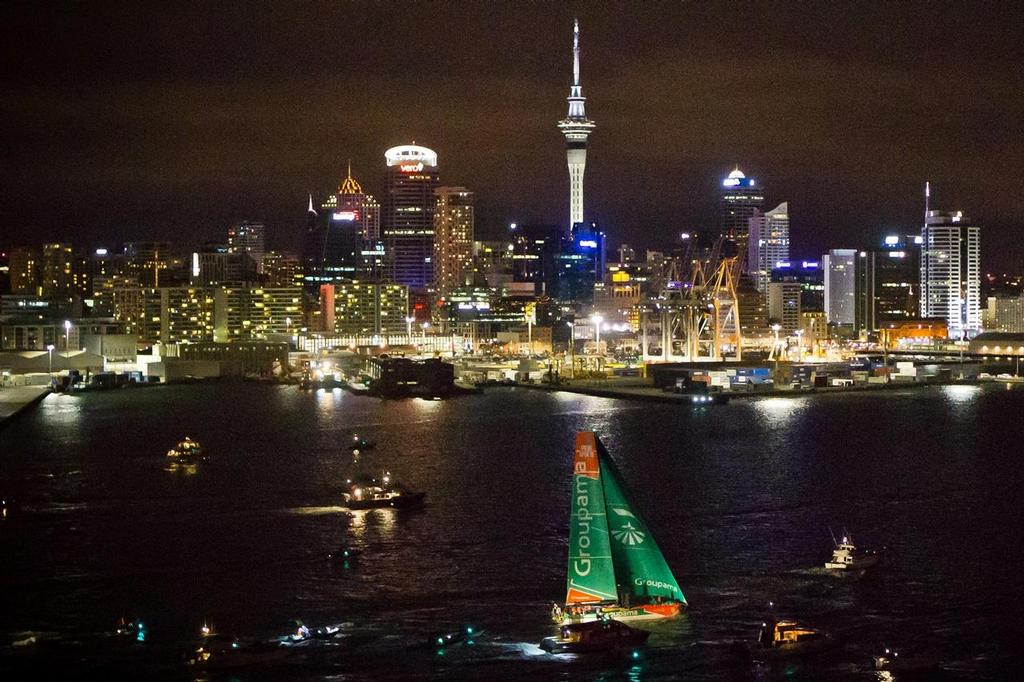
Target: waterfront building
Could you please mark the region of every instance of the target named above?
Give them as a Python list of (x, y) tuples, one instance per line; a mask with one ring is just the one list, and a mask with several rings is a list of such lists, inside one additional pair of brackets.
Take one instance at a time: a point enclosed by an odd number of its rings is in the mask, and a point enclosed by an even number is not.
[(755, 213), (762, 210), (764, 202), (764, 189), (758, 185), (753, 177), (747, 177), (737, 166), (721, 183), (719, 202), (719, 236), (729, 244), (725, 256), (746, 253), (747, 239), (750, 219), (754, 217)]
[(772, 270), (780, 263), (789, 262), (789, 224), (788, 203), (784, 202), (769, 212), (763, 214), (755, 208), (754, 215), (748, 220), (748, 255), (747, 270), (757, 290), (763, 292), (771, 280)]
[(435, 191), (439, 185), (437, 153), (428, 148), (414, 144), (392, 147), (385, 152), (386, 174), (383, 214), (383, 239), (388, 265), (386, 279), (413, 288), (424, 289), (434, 283), (434, 217), (436, 205)]
[(825, 312), (824, 278), (824, 272), (820, 262), (806, 260), (777, 263), (771, 274), (771, 281), (776, 282), (794, 282), (800, 284), (800, 295), (801, 311)]
[(1024, 333), (1024, 295), (1020, 294), (1013, 296), (988, 296), (985, 318), (985, 331), (991, 331), (1017, 333)]
[(329, 333), (348, 335), (373, 334), (391, 334), (406, 333), (410, 324), (405, 320), (409, 313), (409, 289), (403, 284), (357, 281), (343, 281), (321, 286), (320, 299), (322, 323), (323, 330)]
[(980, 227), (976, 225), (960, 211), (949, 213), (929, 210), (922, 231), (922, 245), (920, 275), (920, 313), (922, 317), (943, 319), (947, 321), (950, 338), (958, 339), (969, 338), (981, 331), (980, 278)]
[(302, 325), (303, 306), (302, 301), (302, 288), (294, 286), (280, 287), (244, 287), (222, 287), (215, 292), (215, 340), (220, 342), (265, 339), (275, 335), (290, 336)]
[(568, 112), (566, 118), (559, 121), (558, 127), (565, 137), (567, 148), (567, 163), (569, 174), (569, 219), (568, 226), (571, 230), (577, 223), (583, 223), (585, 219), (584, 200), (584, 180), (587, 152), (587, 140), (596, 123), (587, 118), (585, 111), (585, 100), (580, 82), (580, 64), (579, 23), (577, 19), (574, 23), (573, 38), (573, 80), (568, 100)]
[(856, 327), (858, 331), (870, 334), (878, 331), (883, 323), (915, 319), (919, 317), (919, 304), (917, 298), (919, 275), (918, 248), (900, 235), (889, 235), (884, 238), (882, 248), (859, 252), (857, 260)]
[(768, 304), (768, 314), (770, 323), (781, 325), (781, 332), (785, 334), (792, 334), (800, 328), (802, 308), (801, 301), (802, 285), (795, 281), (774, 281), (769, 283), (767, 300)]
[(856, 320), (856, 261), (858, 252), (854, 249), (833, 249), (823, 256), (821, 265), (824, 275), (824, 311), (829, 324), (847, 328), (852, 333)]
[(748, 277), (741, 277), (736, 287), (737, 307), (739, 313), (741, 334), (745, 340), (767, 335), (769, 331), (769, 322), (767, 284), (764, 291), (758, 291)]
[(434, 228), (434, 265), (435, 287), (441, 296), (472, 281), (474, 225), (474, 194), (463, 187), (439, 187), (435, 192), (437, 199)]

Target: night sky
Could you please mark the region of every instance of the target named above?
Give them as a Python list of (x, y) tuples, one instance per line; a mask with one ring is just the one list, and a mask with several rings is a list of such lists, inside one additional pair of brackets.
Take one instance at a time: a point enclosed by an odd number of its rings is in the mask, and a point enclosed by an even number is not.
[(793, 256), (815, 257), (828, 247), (866, 247), (886, 231), (919, 231), (923, 210), (923, 182), (933, 182), (933, 208), (963, 210), (983, 226), (983, 269), (1024, 270), (1024, 249), (1017, 234), (1024, 226), (1024, 11), (1019, 3), (578, 3), (475, 2), (379, 3), (334, 1), (327, 3), (53, 3), (4, 4), (3, 81), (0, 103), (0, 246), (62, 239), (83, 247), (109, 246), (128, 239), (165, 238), (184, 244), (221, 237), (230, 221), (254, 216), (269, 221), (271, 247), (297, 248), (309, 191), (319, 200), (343, 178), (348, 158), (364, 188), (380, 196), (386, 147), (414, 140), (439, 152), (442, 182), (467, 185), (478, 197), (477, 238), (498, 238), (510, 220), (563, 223), (568, 211), (564, 140), (554, 124), (564, 115), (571, 77), (571, 18), (580, 17), (583, 49), (582, 79), (588, 114), (599, 126), (590, 138), (586, 186), (586, 212), (604, 226), (612, 247), (625, 240), (638, 248), (666, 246), (680, 231), (714, 227), (717, 183), (736, 163), (766, 186), (768, 207), (790, 201)]

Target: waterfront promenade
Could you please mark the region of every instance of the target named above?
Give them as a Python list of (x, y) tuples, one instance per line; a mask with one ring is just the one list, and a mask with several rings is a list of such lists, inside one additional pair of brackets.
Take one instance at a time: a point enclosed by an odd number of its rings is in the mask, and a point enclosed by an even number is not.
[(48, 386), (18, 386), (0, 388), (0, 428), (21, 411), (29, 408), (43, 399), (50, 391)]

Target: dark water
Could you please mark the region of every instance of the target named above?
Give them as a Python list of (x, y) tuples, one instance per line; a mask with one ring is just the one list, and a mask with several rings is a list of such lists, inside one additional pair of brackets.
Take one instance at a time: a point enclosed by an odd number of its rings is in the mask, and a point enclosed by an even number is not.
[[(669, 679), (876, 679), (869, 656), (881, 646), (929, 643), (942, 646), (944, 679), (1016, 679), (1024, 626), (1021, 574), (1024, 392), (1001, 388), (947, 387), (889, 393), (767, 399), (696, 409), (509, 389), (443, 402), (377, 400), (344, 394), (242, 383), (170, 387), (51, 398), (0, 433), (0, 496), (8, 500), (8, 515), (0, 524), (0, 674), (7, 679), (102, 672), (109, 678), (188, 679), (197, 675), (179, 661), (202, 622), (250, 638), (286, 633), (294, 617), (311, 624), (342, 623), (351, 637), (339, 647), (232, 674), (234, 679)], [(616, 460), (691, 604), (686, 617), (657, 626), (639, 660), (567, 660), (542, 654), (535, 644), (551, 632), (547, 607), (564, 594), (572, 434), (581, 428), (597, 431)], [(751, 637), (772, 599), (779, 611), (830, 629), (844, 640), (842, 649), (811, 661), (757, 667), (735, 664), (727, 653), (731, 640)], [(339, 484), (350, 459), (344, 446), (354, 429), (380, 443), (364, 457), (368, 466), (390, 469), (409, 486), (429, 492), (423, 511), (344, 513), (338, 506)], [(831, 577), (819, 569), (831, 549), (830, 528), (848, 527), (863, 545), (888, 546), (886, 565), (860, 579)], [(212, 453), (193, 475), (165, 470), (165, 450), (188, 433)], [(422, 644), (434, 633), (468, 623), (488, 631), (476, 644), (438, 652)], [(149, 641), (135, 646), (105, 636), (119, 616), (143, 618)], [(325, 558), (346, 537), (364, 556), (346, 571)]]

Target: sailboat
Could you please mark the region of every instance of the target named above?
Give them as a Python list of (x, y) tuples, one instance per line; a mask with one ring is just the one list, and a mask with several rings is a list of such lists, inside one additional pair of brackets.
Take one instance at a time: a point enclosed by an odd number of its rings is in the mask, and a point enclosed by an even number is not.
[(564, 609), (556, 605), (551, 616), (560, 624), (598, 620), (606, 617), (618, 620), (652, 620), (677, 616), (688, 603), (647, 526), (629, 502), (619, 474), (609, 455), (593, 432), (578, 432), (575, 438), (566, 596)]

